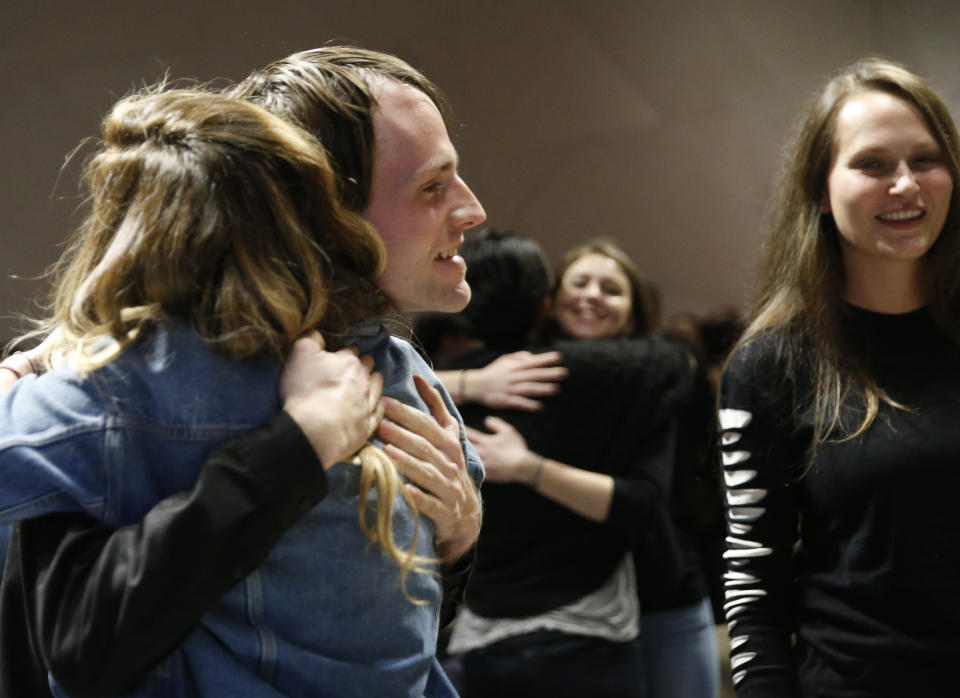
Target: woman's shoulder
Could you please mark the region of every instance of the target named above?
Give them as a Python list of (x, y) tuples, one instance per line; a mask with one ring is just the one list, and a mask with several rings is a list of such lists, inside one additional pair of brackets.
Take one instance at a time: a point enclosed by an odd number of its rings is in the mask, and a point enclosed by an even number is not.
[(684, 373), (692, 361), (692, 354), (682, 343), (660, 336), (655, 335), (635, 338), (558, 340), (547, 348), (558, 350), (570, 361), (589, 362), (600, 362), (618, 371), (628, 370), (639, 374), (653, 372)]
[(680, 343), (658, 336), (635, 338), (558, 341), (549, 348), (562, 352), (564, 365), (571, 371), (562, 389), (586, 382), (603, 393), (609, 405), (618, 399), (626, 404), (636, 404), (651, 400), (655, 401), (662, 409), (683, 403), (691, 394), (696, 366), (693, 354)]
[(801, 374), (805, 371), (802, 352), (795, 346), (791, 346), (785, 332), (779, 328), (771, 328), (757, 333), (741, 341), (729, 358), (722, 374), (721, 387), (721, 406), (726, 407), (748, 405), (776, 405), (793, 404), (800, 393)]
[(724, 371), (724, 378), (745, 376), (750, 379), (777, 374), (785, 364), (782, 332), (777, 329), (768, 329), (744, 339), (735, 347), (726, 364)]

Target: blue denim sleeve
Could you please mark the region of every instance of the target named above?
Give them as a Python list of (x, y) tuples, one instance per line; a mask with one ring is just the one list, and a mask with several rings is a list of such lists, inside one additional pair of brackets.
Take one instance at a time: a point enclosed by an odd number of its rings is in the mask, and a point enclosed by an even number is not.
[(11, 522), (54, 512), (85, 511), (98, 519), (103, 514), (107, 489), (107, 476), (102, 468), (104, 440), (108, 420), (95, 391), (75, 374), (65, 367), (40, 376), (26, 376), (0, 397), (0, 522)]

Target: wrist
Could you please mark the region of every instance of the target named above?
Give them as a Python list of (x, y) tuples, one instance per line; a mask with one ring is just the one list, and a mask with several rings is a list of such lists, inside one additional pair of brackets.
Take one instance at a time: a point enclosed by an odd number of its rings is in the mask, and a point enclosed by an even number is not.
[(463, 518), (450, 538), (442, 541), (435, 541), (439, 558), (443, 566), (448, 567), (457, 562), (476, 543), (479, 533), (480, 524), (478, 515), (470, 515)]
[(33, 363), (29, 356), (22, 352), (15, 352), (2, 361), (0, 361), (0, 369), (10, 377), (14, 377), (18, 380), (27, 375), (35, 372)]
[(320, 433), (324, 431), (322, 424), (318, 423), (315, 409), (311, 410), (309, 405), (306, 401), (302, 402), (294, 399), (286, 399), (282, 409), (287, 413), (303, 434), (311, 446), (322, 468), (326, 470), (339, 460), (336, 448), (335, 439), (326, 439), (320, 438)]
[(536, 491), (540, 483), (547, 461), (547, 457), (528, 451), (524, 464), (524, 469), (525, 475), (522, 481)]

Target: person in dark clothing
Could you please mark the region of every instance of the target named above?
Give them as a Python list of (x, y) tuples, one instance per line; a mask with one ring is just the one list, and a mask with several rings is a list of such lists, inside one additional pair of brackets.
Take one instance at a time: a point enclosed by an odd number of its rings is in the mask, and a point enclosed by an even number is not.
[[(700, 448), (710, 441), (700, 430), (704, 423), (690, 419), (690, 395), (686, 395), (678, 407), (666, 399), (657, 402), (657, 393), (637, 384), (622, 407), (609, 406), (610, 414), (637, 407), (649, 415), (670, 414), (675, 434), (671, 446), (672, 460), (663, 490), (667, 499), (667, 522), (658, 533), (667, 544), (647, 547), (635, 555), (642, 627), (640, 640), (646, 694), (653, 698), (687, 696), (699, 698), (719, 693), (719, 671), (714, 626), (707, 586), (695, 536), (701, 531), (691, 531), (691, 485), (697, 485), (702, 463), (690, 460), (691, 444)], [(606, 241), (595, 241), (566, 252), (557, 274), (545, 336), (561, 338), (565, 353), (585, 339), (605, 339), (621, 348), (625, 363), (653, 373), (658, 370), (656, 356), (625, 357), (630, 350), (665, 341), (652, 335), (658, 316), (656, 297), (631, 260), (619, 247)], [(543, 452), (519, 439), (511, 419), (491, 424), (494, 437), (471, 434), (480, 451), (488, 455), (494, 479), (505, 455), (530, 463)], [(625, 368), (616, 358), (593, 357), (593, 362), (609, 361), (611, 381)], [(684, 356), (690, 376), (695, 363), (689, 353), (675, 347), (674, 356)], [(578, 483), (578, 495), (566, 501), (576, 501), (587, 490)], [(610, 388), (607, 394), (616, 395), (618, 390)], [(675, 568), (677, 574), (661, 573)], [(552, 469), (548, 458), (545, 469)]]
[[(645, 696), (646, 692), (636, 626), (639, 614), (635, 575), (657, 575), (669, 584), (678, 570), (665, 498), (673, 462), (673, 417), (686, 399), (690, 383), (688, 356), (676, 345), (657, 338), (561, 342), (538, 347), (529, 336), (539, 324), (550, 278), (541, 250), (532, 241), (513, 234), (487, 232), (470, 239), (464, 249), (474, 299), (464, 313), (487, 348), (456, 359), (444, 368), (456, 371), (486, 366), (500, 355), (520, 350), (561, 352), (568, 374), (558, 395), (542, 397), (541, 410), (491, 409), (475, 403), (461, 405), (466, 423), (478, 429), (510, 423), (538, 455), (514, 467), (502, 453), (495, 460), (498, 469), (485, 486), (485, 521), (464, 608), (454, 627), (449, 651), (463, 654), (463, 695), (552, 696), (582, 695)], [(470, 430), (478, 445), (492, 434)], [(643, 568), (634, 571), (634, 558)]]
[(960, 285), (960, 141), (949, 111), (925, 81), (895, 62), (864, 58), (837, 74), (809, 106), (792, 148), (759, 275), (752, 321), (725, 368), (720, 415), (728, 509), (726, 604), (735, 687), (740, 698), (960, 696), (960, 594), (960, 514), (955, 497), (960, 485)]

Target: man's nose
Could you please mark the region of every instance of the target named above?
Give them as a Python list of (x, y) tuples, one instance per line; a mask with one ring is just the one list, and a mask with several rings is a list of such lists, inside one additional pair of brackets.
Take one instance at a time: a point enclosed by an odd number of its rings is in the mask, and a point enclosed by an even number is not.
[(485, 221), (487, 217), (484, 208), (464, 180), (458, 176), (457, 183), (461, 191), (461, 201), (459, 201), (454, 211), (457, 227), (462, 230), (466, 230), (475, 226), (479, 225)]

